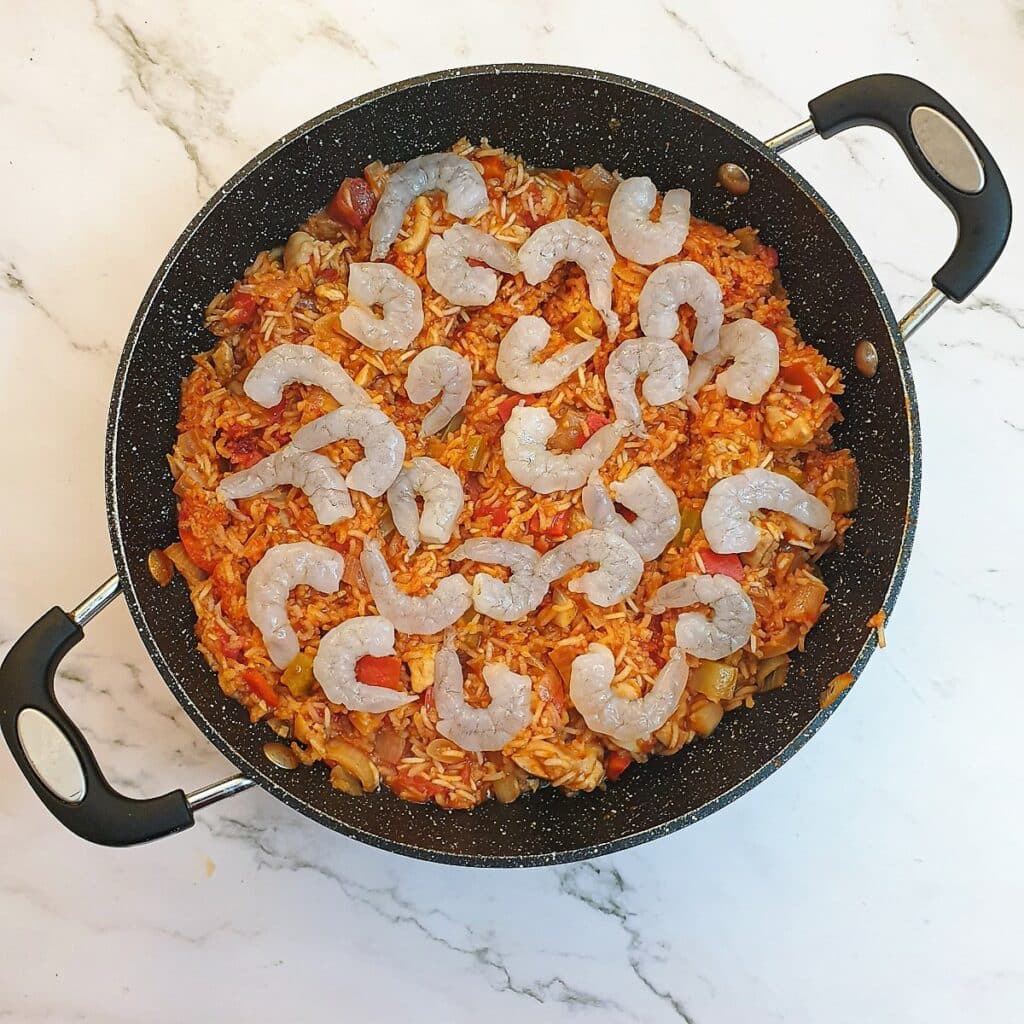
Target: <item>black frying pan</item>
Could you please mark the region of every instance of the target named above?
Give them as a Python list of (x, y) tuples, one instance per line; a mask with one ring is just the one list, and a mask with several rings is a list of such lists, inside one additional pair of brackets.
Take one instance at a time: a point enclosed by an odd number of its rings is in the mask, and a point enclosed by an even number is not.
[[(311, 818), (362, 841), (416, 857), (479, 866), (533, 865), (590, 857), (650, 840), (707, 815), (762, 780), (801, 746), (835, 709), (820, 709), (821, 687), (840, 672), (860, 673), (877, 642), (865, 622), (880, 609), (890, 612), (904, 573), (914, 530), (920, 479), (919, 424), (904, 338), (947, 298), (961, 302), (988, 272), (1005, 244), (1012, 215), (1005, 180), (985, 147), (957, 112), (931, 89), (909, 78), (885, 75), (852, 81), (810, 102), (810, 120), (764, 144), (698, 105), (641, 83), (581, 69), (511, 65), (444, 72), (389, 87), (345, 104), (306, 124), (259, 155), (213, 196), (175, 244), (145, 296), (124, 348), (110, 407), (106, 453), (107, 513), (118, 574), (70, 614), (54, 607), (14, 645), (0, 671), (0, 725), (20, 767), (41, 800), (71, 831), (99, 843), (128, 846), (190, 827), (194, 809), (255, 783)], [(190, 355), (210, 346), (201, 318), (209, 297), (233, 283), (259, 250), (274, 247), (333, 194), (340, 180), (376, 157), (388, 163), (447, 148), (461, 135), (485, 136), (539, 166), (575, 166), (601, 162), (628, 175), (649, 174), (662, 189), (685, 184), (692, 192), (695, 215), (733, 228), (752, 223), (779, 253), (795, 317), (804, 335), (845, 371), (844, 421), (834, 435), (858, 457), (862, 480), (860, 508), (843, 550), (823, 564), (832, 602), (795, 664), (787, 687), (760, 700), (756, 709), (729, 714), (710, 740), (693, 744), (672, 758), (655, 758), (605, 791), (569, 798), (551, 789), (506, 806), (492, 801), (469, 814), (402, 802), (386, 791), (355, 801), (330, 788), (326, 772), (277, 769), (262, 753), (267, 731), (250, 725), (244, 709), (222, 694), (195, 646), (193, 609), (181, 582), (160, 590), (146, 570), (147, 553), (176, 539), (175, 504), (164, 456), (175, 439), (180, 379), (191, 370)], [(147, 649), (182, 707), (243, 775), (187, 796), (180, 790), (149, 800), (129, 800), (109, 787), (81, 734), (53, 699), (53, 675), (63, 655), (83, 637), (82, 626), (121, 590)], [(778, 154), (815, 133), (825, 137), (861, 123), (880, 126), (896, 137), (919, 175), (953, 210), (960, 230), (953, 254), (933, 279), (934, 287), (899, 324), (860, 249), (828, 205)], [(716, 169), (727, 160), (746, 168), (753, 186), (741, 197), (716, 186)], [(854, 371), (854, 344), (868, 338), (879, 350), (879, 373), (869, 380)], [(41, 756), (41, 741), (50, 743), (52, 757)]]

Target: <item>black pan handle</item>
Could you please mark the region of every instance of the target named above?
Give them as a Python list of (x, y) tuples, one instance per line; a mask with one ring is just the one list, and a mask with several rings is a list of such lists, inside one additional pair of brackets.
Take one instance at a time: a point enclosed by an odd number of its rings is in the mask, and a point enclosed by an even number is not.
[[(182, 789), (149, 799), (133, 799), (116, 792), (106, 780), (84, 736), (54, 698), (54, 675), (62, 659), (84, 636), (82, 624), (118, 593), (116, 577), (81, 606), (87, 612), (68, 614), (56, 606), (46, 613), (14, 644), (0, 667), (0, 727), (21, 771), (45, 806), (64, 826), (82, 838), (106, 846), (123, 847), (153, 840), (188, 828), (194, 823), (192, 806)], [(48, 777), (42, 764), (32, 762), (33, 747), (38, 761), (43, 746), (51, 753)], [(66, 769), (61, 774), (53, 771), (55, 759)]]
[(950, 208), (957, 222), (958, 238), (951, 256), (932, 278), (935, 288), (954, 301), (962, 302), (991, 270), (1006, 244), (1012, 219), (1011, 201), (1005, 180), (989, 150), (958, 111), (933, 89), (914, 79), (896, 74), (876, 74), (848, 82), (813, 99), (808, 106), (815, 131), (825, 139), (854, 126), (871, 125), (884, 129), (896, 138), (919, 176)]

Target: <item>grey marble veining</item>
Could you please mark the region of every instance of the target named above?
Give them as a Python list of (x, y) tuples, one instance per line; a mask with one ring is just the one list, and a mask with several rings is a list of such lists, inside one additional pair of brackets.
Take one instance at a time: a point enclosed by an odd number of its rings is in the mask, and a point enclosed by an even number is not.
[[(408, 1021), (412, 1006), (427, 1020), (511, 1022), (905, 1022), (1008, 1021), (1024, 1002), (1021, 962), (1024, 834), (1015, 805), (1024, 779), (1018, 736), (1024, 700), (1010, 656), (1024, 613), (1021, 546), (1014, 541), (1024, 452), (1022, 247), (1014, 236), (1000, 265), (964, 307), (946, 307), (910, 343), (924, 431), (924, 489), (914, 558), (882, 651), (827, 728), (795, 759), (741, 801), (667, 840), (595, 862), (509, 873), (446, 868), (375, 851), (327, 831), (257, 791), (203, 812), (195, 830), (130, 852), (94, 849), (59, 831), (1, 752), (0, 1021), (246, 1021), (282, 1005), (296, 1016)], [(104, 422), (114, 366), (137, 303), (166, 250), (203, 199), (257, 150), (324, 108), (375, 86), (441, 67), (503, 59), (583, 64), (648, 80), (713, 108), (764, 138), (802, 119), (805, 101), (844, 79), (881, 69), (919, 76), (961, 107), (1000, 161), (1012, 189), (1024, 178), (1024, 147), (1012, 119), (1024, 23), (1015, 3), (881, 0), (823, 16), (820, 4), (782, 2), (757, 18), (737, 18), (736, 8), (639, 1), (607, 14), (594, 4), (449, 2), (442, 17), (424, 23), (421, 5), (394, 0), (390, 18), (357, 1), (259, 8), (244, 4), (96, 2), (65, 4), (59, 18), (43, 5), (4, 8), (0, 108), (7, 144), (0, 165), (0, 416), (8, 431), (0, 561), (0, 651), (46, 607), (74, 604), (111, 572), (101, 484)], [(201, 785), (229, 771), (161, 684), (121, 604), (98, 617), (63, 666), (59, 688), (115, 784), (139, 795)], [(915, 300), (953, 243), (949, 214), (917, 181), (890, 139), (865, 130), (794, 149), (791, 159), (848, 222), (900, 312)]]

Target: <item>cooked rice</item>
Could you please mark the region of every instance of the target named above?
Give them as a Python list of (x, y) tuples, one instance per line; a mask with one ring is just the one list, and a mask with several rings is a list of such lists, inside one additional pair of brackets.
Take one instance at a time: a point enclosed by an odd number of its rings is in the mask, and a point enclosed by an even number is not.
[[(210, 574), (191, 586), (199, 645), (224, 690), (288, 741), (303, 764), (331, 763), (326, 742), (343, 738), (374, 761), (382, 780), (403, 798), (468, 809), (493, 795), (504, 801), (548, 783), (572, 792), (602, 786), (613, 742), (590, 731), (568, 701), (566, 686), (549, 657), (554, 650), (581, 652), (594, 640), (612, 649), (622, 692), (638, 696), (654, 679), (674, 644), (675, 611), (656, 616), (641, 610), (662, 582), (703, 569), (699, 552), (707, 546), (701, 531), (671, 545), (659, 560), (647, 563), (639, 587), (630, 600), (605, 611), (557, 584), (534, 615), (518, 623), (500, 623), (469, 612), (458, 625), (468, 700), (479, 705), (487, 700), (480, 673), (486, 660), (499, 659), (534, 680), (532, 724), (500, 753), (468, 754), (437, 735), (432, 698), (433, 656), (441, 639), (398, 635), (404, 686), (424, 698), (385, 715), (354, 713), (328, 703), (318, 687), (305, 700), (291, 696), (245, 609), (245, 579), (271, 545), (307, 538), (346, 555), (345, 584), (332, 596), (297, 587), (287, 605), (303, 651), (312, 655), (323, 633), (349, 617), (376, 613), (357, 562), (362, 540), (390, 522), (385, 501), (354, 493), (355, 517), (328, 527), (318, 524), (302, 491), (287, 487), (226, 507), (214, 492), (222, 477), (285, 445), (298, 428), (337, 406), (318, 388), (290, 385), (281, 407), (267, 411), (245, 397), (240, 382), (262, 354), (284, 342), (311, 344), (340, 362), (405, 433), (409, 458), (426, 453), (459, 472), (466, 492), (466, 504), (450, 543), (409, 552), (398, 533), (390, 531), (383, 547), (399, 588), (420, 595), (453, 570), (447, 555), (468, 536), (500, 536), (544, 550), (556, 542), (544, 534), (557, 512), (568, 512), (568, 535), (589, 527), (576, 492), (540, 496), (511, 479), (500, 456), (498, 407), (509, 395), (495, 374), (496, 344), (520, 314), (541, 314), (553, 328), (550, 352), (565, 343), (569, 322), (589, 305), (583, 272), (564, 264), (536, 288), (506, 276), (493, 305), (482, 309), (451, 308), (425, 281), (425, 254), (393, 251), (389, 259), (418, 282), (424, 294), (424, 328), (413, 349), (403, 352), (372, 352), (339, 331), (338, 314), (345, 304), (348, 263), (369, 259), (368, 230), (350, 231), (321, 212), (302, 227), (319, 240), (312, 262), (285, 272), (279, 251), (261, 253), (238, 284), (209, 303), (206, 324), (219, 341), (183, 382), (180, 435), (169, 460), (175, 478), (182, 540), (191, 558)], [(804, 363), (821, 387), (813, 399), (779, 378), (758, 406), (729, 400), (710, 383), (691, 402), (643, 411), (649, 437), (625, 442), (603, 468), (605, 480), (622, 480), (640, 466), (653, 465), (687, 508), (698, 509), (715, 481), (755, 465), (787, 473), (834, 509), (835, 474), (853, 470), (849, 451), (833, 451), (828, 429), (841, 418), (834, 398), (842, 393), (841, 373), (800, 338), (774, 270), (775, 252), (760, 244), (752, 247), (722, 227), (694, 219), (680, 259), (697, 260), (719, 279), (729, 317), (752, 317), (776, 333), (783, 363)], [(739, 672), (725, 711), (755, 702), (758, 663), (781, 649), (800, 647), (813, 622), (792, 612), (794, 596), (811, 578), (817, 558), (840, 542), (851, 519), (836, 513), (836, 540), (826, 546), (788, 516), (767, 512), (761, 519), (763, 541), (746, 561), (744, 584), (758, 614), (749, 646), (724, 660)], [(469, 157), (499, 157), (506, 167), (503, 183), (489, 185), (491, 208), (472, 223), (518, 244), (539, 224), (571, 215), (607, 234), (606, 206), (590, 203), (575, 173), (533, 171), (503, 150), (462, 140), (452, 149)], [(444, 343), (471, 360), (475, 387), (460, 425), (442, 438), (418, 439), (424, 408), (408, 401), (402, 383), (415, 350)], [(611, 346), (603, 341), (588, 365), (548, 394), (527, 399), (545, 404), (570, 432), (588, 410), (612, 416), (603, 376)], [(698, 734), (693, 722), (709, 699), (688, 689), (676, 711), (636, 759), (675, 753)], [(650, 269), (619, 259), (614, 269), (614, 303), (625, 337), (638, 335), (637, 298)], [(340, 441), (325, 450), (344, 473), (362, 455), (356, 441)], [(475, 434), (488, 442), (487, 462), (474, 474), (460, 467)], [(430, 196), (431, 231), (439, 233), (452, 223), (440, 196)], [(271, 707), (245, 679), (255, 669), (278, 698)], [(678, 342), (690, 358), (693, 314), (684, 306)], [(496, 528), (487, 514), (496, 507), (507, 511), (508, 521)], [(497, 567), (466, 566), (466, 571), (507, 572)], [(408, 236), (416, 213), (410, 210), (402, 237)]]

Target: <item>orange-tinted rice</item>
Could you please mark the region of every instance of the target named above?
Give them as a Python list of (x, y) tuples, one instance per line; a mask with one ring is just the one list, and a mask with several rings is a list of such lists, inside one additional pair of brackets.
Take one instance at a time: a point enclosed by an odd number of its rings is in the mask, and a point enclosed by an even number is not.
[[(423, 594), (447, 573), (506, 570), (448, 561), (449, 552), (469, 536), (499, 536), (543, 549), (588, 526), (577, 491), (540, 496), (512, 481), (501, 459), (499, 405), (510, 397), (494, 373), (497, 343), (520, 314), (541, 314), (553, 328), (551, 350), (577, 338), (569, 325), (596, 323), (581, 270), (564, 264), (538, 287), (504, 275), (496, 302), (482, 309), (452, 307), (425, 281), (423, 248), (409, 242), (419, 215), (436, 234), (452, 223), (441, 196), (429, 196), (412, 209), (388, 260), (418, 281), (424, 296), (425, 329), (406, 352), (373, 352), (341, 332), (337, 313), (345, 307), (347, 264), (369, 259), (369, 237), (318, 213), (302, 227), (318, 240), (311, 261), (286, 271), (280, 250), (260, 254), (231, 292), (215, 296), (206, 313), (216, 343), (183, 383), (179, 438), (170, 457), (184, 550), (201, 571), (190, 574), (199, 643), (224, 692), (247, 706), (253, 722), (264, 720), (305, 765), (326, 762), (338, 787), (355, 793), (383, 783), (403, 798), (468, 809), (491, 796), (507, 801), (546, 782), (570, 791), (595, 789), (626, 763), (617, 745), (587, 728), (568, 700), (566, 683), (555, 666), (599, 641), (614, 652), (619, 692), (640, 696), (669, 656), (677, 611), (654, 616), (642, 610), (662, 582), (702, 570), (703, 533), (686, 532), (646, 569), (637, 591), (623, 604), (601, 610), (557, 583), (535, 614), (509, 625), (468, 613), (456, 627), (469, 701), (487, 702), (480, 669), (494, 659), (533, 679), (532, 724), (500, 753), (468, 754), (437, 734), (431, 697), (432, 659), (441, 637), (397, 636), (403, 686), (422, 699), (386, 715), (351, 713), (327, 701), (317, 685), (307, 697), (292, 696), (245, 611), (246, 574), (272, 545), (307, 538), (346, 555), (345, 583), (334, 596), (297, 587), (288, 609), (304, 652), (313, 654), (323, 633), (349, 617), (377, 612), (357, 566), (363, 537), (379, 536), (399, 588)], [(627, 439), (601, 470), (606, 483), (651, 464), (676, 493), (684, 509), (698, 510), (715, 480), (758, 465), (790, 475), (832, 508), (855, 470), (849, 451), (833, 451), (828, 429), (841, 418), (834, 398), (842, 393), (841, 373), (799, 337), (775, 268), (778, 257), (747, 228), (737, 233), (694, 219), (680, 259), (697, 260), (722, 286), (727, 319), (753, 317), (776, 333), (784, 366), (800, 365), (806, 373), (781, 375), (758, 406), (730, 400), (709, 383), (692, 401), (643, 411), (648, 437)], [(291, 384), (280, 407), (268, 411), (245, 397), (241, 385), (249, 369), (269, 349), (286, 342), (309, 343), (339, 361), (405, 433), (408, 458), (428, 454), (460, 473), (467, 499), (450, 544), (425, 546), (412, 555), (390, 524), (386, 502), (353, 492), (356, 516), (328, 527), (318, 524), (302, 491), (284, 488), (227, 507), (215, 492), (220, 479), (285, 445), (297, 429), (337, 405), (319, 388)], [(836, 539), (828, 545), (786, 515), (764, 513), (761, 544), (745, 560), (743, 584), (758, 613), (750, 644), (724, 661), (738, 670), (735, 688), (715, 702), (688, 687), (676, 712), (634, 759), (670, 754), (714, 727), (722, 711), (753, 705), (756, 693), (773, 685), (756, 673), (765, 660), (798, 647), (821, 611), (817, 561), (850, 526), (846, 502), (835, 515)], [(474, 224), (518, 245), (541, 223), (571, 215), (607, 234), (606, 200), (583, 190), (580, 172), (533, 171), (503, 151), (461, 141), (453, 149), (486, 165), (491, 206)], [(461, 419), (442, 437), (420, 441), (418, 429), (426, 409), (407, 400), (402, 381), (417, 350), (442, 343), (471, 360), (475, 387)], [(561, 426), (555, 440), (572, 446), (590, 411), (612, 418), (603, 376), (611, 348), (600, 325), (594, 328), (601, 345), (591, 362), (552, 392), (526, 400), (545, 405)], [(622, 320), (621, 339), (638, 336), (637, 297), (651, 269), (618, 258), (614, 272), (614, 305)], [(356, 442), (341, 441), (324, 450), (344, 472), (362, 455)], [(693, 315), (684, 306), (677, 341), (690, 358)], [(479, 438), (487, 455), (475, 472), (464, 467)], [(380, 169), (367, 175), (379, 195)]]

